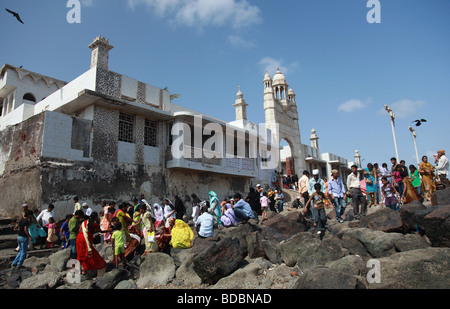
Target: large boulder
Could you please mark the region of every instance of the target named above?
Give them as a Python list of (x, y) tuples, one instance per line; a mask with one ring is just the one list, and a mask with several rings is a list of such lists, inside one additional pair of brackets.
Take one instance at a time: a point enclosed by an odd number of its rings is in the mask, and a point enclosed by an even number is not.
[(450, 203), (450, 187), (445, 189), (435, 191), (431, 199), (431, 202), (433, 206), (438, 205), (449, 205)]
[(292, 288), (295, 289), (336, 289), (340, 290), (345, 289), (364, 289), (365, 286), (358, 277), (346, 273), (340, 272), (325, 266), (318, 266), (306, 271), (303, 275), (301, 275)]
[(298, 233), (303, 232), (306, 230), (305, 226), (301, 223), (297, 222), (297, 218), (278, 214), (276, 214), (267, 220), (262, 223), (264, 225), (272, 228), (279, 233), (287, 237), (292, 236)]
[(277, 246), (281, 255), (282, 260), (286, 263), (287, 266), (294, 266), (297, 262), (300, 256), (304, 257), (304, 253), (310, 248), (312, 247), (316, 248), (320, 244), (320, 240), (312, 234), (308, 232), (303, 232), (293, 236), (282, 242)]
[(53, 289), (62, 284), (62, 275), (57, 271), (50, 271), (48, 272), (44, 272), (37, 275), (32, 276), (22, 281), (19, 288), (22, 289)]
[(381, 267), (380, 274), (380, 283), (373, 283), (366, 285), (371, 289), (448, 289), (450, 280), (450, 269), (449, 265), (450, 257), (450, 248), (428, 248), (397, 253), (388, 257), (378, 259)]
[(445, 205), (437, 208), (425, 216), (423, 220), (423, 228), (427, 237), (428, 237), (431, 242), (433, 246), (446, 247), (450, 247), (450, 205)]
[(244, 251), (241, 249), (239, 240), (236, 238), (227, 238), (222, 240), (210, 247), (204, 252), (196, 256), (193, 261), (194, 270), (204, 283), (213, 284), (217, 283), (220, 279), (229, 275), (237, 269), (245, 256)]
[(309, 247), (303, 252), (302, 252), (297, 261), (297, 267), (303, 271), (307, 269), (313, 268), (318, 265), (324, 265), (327, 263), (341, 259), (343, 257), (349, 253), (349, 251), (342, 247), (341, 240), (337, 237), (333, 237), (322, 240), (318, 245)]
[(389, 232), (403, 232), (403, 226), (401, 218), (399, 212), (393, 210), (389, 208), (384, 208), (371, 214), (364, 216), (360, 218), (359, 227), (362, 228), (368, 228), (376, 231)]
[(57, 252), (49, 256), (50, 264), (52, 268), (60, 272), (61, 272), (67, 269), (67, 263), (70, 259), (70, 249), (66, 249)]
[(192, 285), (196, 286), (201, 285), (202, 281), (195, 271), (193, 267), (193, 265), (194, 255), (191, 255), (186, 259), (184, 261), (176, 271), (176, 278), (183, 281), (185, 285)]
[(352, 275), (358, 276), (364, 273), (364, 269), (366, 268), (366, 263), (362, 257), (358, 255), (347, 255), (338, 260), (332, 261), (324, 265), (338, 272), (344, 273)]
[(370, 256), (375, 258), (388, 256), (396, 252), (395, 247), (395, 242), (403, 237), (405, 235), (398, 233), (387, 233), (379, 231), (375, 231), (367, 228), (356, 228), (352, 229), (343, 229), (336, 235), (340, 238), (345, 242), (344, 238), (345, 236), (353, 238), (360, 242), (364, 247), (367, 251)]
[(118, 268), (116, 268), (111, 271), (104, 274), (99, 278), (97, 280), (95, 284), (97, 288), (102, 289), (113, 289), (122, 281), (130, 279), (131, 275), (127, 270)]
[(248, 254), (249, 258), (254, 258), (261, 257), (266, 258), (266, 255), (263, 247), (261, 242), (263, 239), (261, 232), (255, 231), (257, 232), (253, 232), (246, 235), (247, 247)]
[(176, 267), (174, 261), (170, 256), (164, 253), (160, 252), (146, 254), (144, 262), (140, 266), (140, 276), (137, 282), (138, 288), (143, 289), (153, 286), (163, 285), (167, 284), (169, 280), (174, 279)]
[(419, 201), (414, 201), (414, 202), (404, 205), (400, 208), (400, 216), (402, 221), (403, 227), (404, 232), (412, 232), (416, 231), (417, 224), (416, 217), (416, 212), (426, 210), (426, 207)]
[(255, 289), (260, 288), (260, 282), (261, 280), (258, 275), (260, 275), (262, 271), (262, 267), (256, 263), (251, 263), (243, 268), (237, 270), (230, 275), (219, 280), (212, 288), (215, 289)]
[(425, 249), (430, 247), (430, 245), (424, 238), (419, 235), (415, 234), (406, 234), (401, 238), (395, 241), (394, 244), (395, 248), (397, 252), (402, 252), (420, 249)]

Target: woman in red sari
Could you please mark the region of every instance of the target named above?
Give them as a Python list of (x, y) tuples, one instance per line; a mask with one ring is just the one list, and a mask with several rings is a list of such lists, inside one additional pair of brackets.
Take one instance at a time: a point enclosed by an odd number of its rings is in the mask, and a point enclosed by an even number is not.
[[(82, 222), (76, 241), (77, 258), (81, 265), (83, 269), (82, 274), (86, 271), (91, 270), (104, 270), (106, 266), (106, 262), (105, 261), (94, 247), (94, 233), (101, 232), (99, 222), (99, 217), (97, 212), (93, 212), (89, 218), (89, 219)], [(99, 276), (102, 274), (99, 272)]]

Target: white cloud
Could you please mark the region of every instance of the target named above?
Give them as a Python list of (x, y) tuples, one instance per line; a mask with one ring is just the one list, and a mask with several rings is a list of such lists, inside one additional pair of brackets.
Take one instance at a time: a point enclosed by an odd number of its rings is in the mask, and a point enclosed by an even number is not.
[(260, 9), (256, 6), (251, 4), (246, 0), (128, 0), (129, 7), (133, 9), (140, 5), (145, 5), (154, 10), (156, 14), (163, 18), (168, 18), (170, 22), (175, 25), (195, 27), (201, 29), (206, 26), (223, 26), (230, 25), (232, 28), (237, 29), (255, 24), (261, 22)]
[[(396, 102), (388, 106), (392, 109), (397, 119), (398, 118), (407, 118), (414, 115), (419, 110), (426, 105), (426, 102), (422, 101), (414, 101), (406, 99), (402, 99), (402, 100)], [(383, 112), (386, 113), (386, 112), (383, 107)], [(421, 118), (418, 115), (417, 118)]]
[(277, 72), (277, 68), (279, 68), (280, 72), (286, 75), (298, 68), (298, 62), (296, 62), (289, 64), (284, 64), (284, 60), (282, 59), (277, 59), (270, 57), (263, 57), (258, 63), (258, 64), (261, 68), (263, 73), (268, 72), (273, 78), (273, 75)]
[(339, 112), (343, 112), (347, 113), (354, 112), (354, 111), (366, 108), (368, 104), (368, 102), (364, 102), (360, 100), (355, 99), (351, 99), (339, 105), (337, 109)]
[(252, 41), (245, 39), (240, 36), (234, 35), (229, 35), (228, 38), (228, 40), (233, 47), (240, 49), (250, 49), (256, 47), (256, 44)]

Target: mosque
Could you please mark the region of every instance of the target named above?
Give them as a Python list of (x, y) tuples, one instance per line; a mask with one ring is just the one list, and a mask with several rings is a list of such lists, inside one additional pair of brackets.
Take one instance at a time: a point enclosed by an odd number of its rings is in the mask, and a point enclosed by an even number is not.
[[(244, 96), (239, 86), (235, 103), (236, 119), (230, 122), (212, 117), (173, 103), (168, 91), (109, 70), (109, 52), (114, 48), (105, 37), (97, 37), (89, 46), (92, 52), (90, 69), (70, 82), (67, 82), (7, 64), (0, 69), (0, 191), (2, 195), (0, 202), (0, 217), (11, 217), (20, 213), (20, 205), (27, 203), (33, 208), (42, 209), (52, 202), (56, 207), (56, 215), (61, 217), (73, 210), (72, 197), (76, 196), (96, 208), (102, 200), (129, 201), (134, 197), (144, 194), (148, 202), (161, 202), (163, 198), (178, 195), (187, 202), (192, 192), (204, 199), (211, 189), (221, 197), (239, 192), (246, 194), (250, 187), (260, 183), (266, 188), (273, 186), (279, 173), (301, 176), (303, 170), (319, 169), (321, 177), (330, 177), (331, 169), (339, 169), (342, 178), (348, 175), (352, 162), (331, 153), (320, 153), (316, 131), (311, 130), (310, 145), (302, 144), (299, 127), (299, 119), (294, 91), (288, 85), (285, 77), (278, 69), (273, 78), (266, 73), (262, 82), (265, 125), (274, 138), (259, 139), (257, 143), (276, 150), (283, 139), (289, 145), (279, 150), (279, 162), (271, 167), (266, 156), (255, 150), (254, 140), (259, 134), (249, 130), (257, 125), (248, 120)], [(198, 143), (184, 145), (183, 156), (174, 156), (173, 144), (179, 137), (184, 141), (193, 140), (188, 134), (176, 135), (173, 130), (181, 125), (191, 131), (209, 126), (231, 130), (231, 148), (228, 139), (208, 150), (201, 149), (208, 141), (204, 138)], [(359, 155), (356, 151), (355, 162), (360, 165)], [(236, 145), (246, 145), (241, 152)], [(277, 141), (277, 145), (271, 145), (272, 141)]]

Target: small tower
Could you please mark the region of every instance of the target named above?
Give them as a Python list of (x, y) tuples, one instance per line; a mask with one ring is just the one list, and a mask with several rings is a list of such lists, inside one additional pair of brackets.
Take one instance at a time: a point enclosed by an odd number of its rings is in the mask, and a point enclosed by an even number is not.
[(318, 149), (319, 148), (318, 145), (318, 139), (319, 139), (314, 128), (313, 130), (312, 128), (310, 140), (311, 142), (311, 147)]
[(277, 71), (273, 78), (272, 86), (275, 92), (275, 98), (279, 100), (286, 100), (287, 96), (288, 86), (285, 76), (280, 72), (279, 68), (277, 68)]
[(355, 162), (358, 167), (361, 168), (361, 157), (358, 149), (357, 151), (356, 149), (355, 154)]
[(236, 95), (238, 97), (237, 98), (234, 105), (233, 105), (236, 109), (236, 120), (247, 120), (246, 108), (248, 105), (243, 98), (243, 94), (239, 85), (239, 89)]
[(89, 47), (92, 51), (91, 61), (91, 65), (90, 68), (92, 68), (96, 66), (103, 69), (108, 70), (109, 56), (109, 52), (113, 47), (106, 38), (99, 36), (95, 38), (95, 39), (89, 46)]
[(293, 88), (289, 88), (288, 95), (288, 100), (289, 104), (296, 104), (295, 98), (296, 96), (293, 90), (291, 89)]

